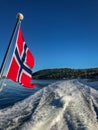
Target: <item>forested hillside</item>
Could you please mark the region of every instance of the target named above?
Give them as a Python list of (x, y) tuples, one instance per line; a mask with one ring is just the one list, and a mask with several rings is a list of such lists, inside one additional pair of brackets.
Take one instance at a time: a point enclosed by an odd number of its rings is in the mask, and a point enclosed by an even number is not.
[(97, 80), (98, 76), (98, 68), (94, 68), (84, 69), (75, 69), (65, 68), (61, 68), (59, 69), (47, 69), (38, 71), (34, 73), (33, 74), (33, 78), (36, 79), (66, 79), (81, 78), (94, 78), (95, 79), (96, 78)]

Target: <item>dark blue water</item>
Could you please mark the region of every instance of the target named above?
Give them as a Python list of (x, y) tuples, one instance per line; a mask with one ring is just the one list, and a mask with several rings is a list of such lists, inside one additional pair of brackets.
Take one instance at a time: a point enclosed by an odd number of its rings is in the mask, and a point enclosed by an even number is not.
[(0, 93), (0, 109), (7, 108), (5, 107), (11, 106), (20, 101), (28, 97), (44, 87), (48, 86), (47, 85), (52, 83), (56, 81), (53, 80), (32, 80), (34, 81), (32, 82), (37, 84), (35, 88), (33, 89), (26, 88), (22, 86), (17, 83), (13, 82), (14, 81), (8, 80), (6, 79), (5, 81), (6, 85)]

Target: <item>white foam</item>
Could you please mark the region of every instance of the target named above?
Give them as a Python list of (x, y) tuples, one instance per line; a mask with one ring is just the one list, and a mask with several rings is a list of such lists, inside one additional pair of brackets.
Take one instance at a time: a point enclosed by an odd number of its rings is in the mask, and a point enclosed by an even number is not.
[(98, 130), (97, 114), (98, 114), (95, 108), (98, 109), (98, 100), (97, 102), (98, 96), (98, 92), (95, 90), (89, 87), (88, 86), (78, 82), (77, 80), (71, 80), (69, 81), (63, 81), (52, 84), (36, 93), (23, 101), (16, 104), (13, 107), (1, 110), (0, 111), (0, 128), (3, 129), (7, 130), (16, 129), (16, 128), (20, 130), (69, 130), (73, 129), (78, 130), (80, 127), (80, 129), (91, 130)]

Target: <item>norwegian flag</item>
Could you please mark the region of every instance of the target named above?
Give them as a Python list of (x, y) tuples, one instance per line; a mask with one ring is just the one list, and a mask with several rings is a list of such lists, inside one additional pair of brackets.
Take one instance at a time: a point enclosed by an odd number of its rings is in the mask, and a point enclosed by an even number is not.
[(19, 27), (18, 34), (15, 47), (11, 61), (10, 65), (8, 69), (6, 77), (16, 82), (18, 82), (25, 87), (30, 88), (34, 88), (35, 86), (36, 85), (31, 83), (32, 77), (32, 72), (31, 70), (34, 66), (34, 58), (29, 49), (25, 43), (22, 33), (22, 31)]

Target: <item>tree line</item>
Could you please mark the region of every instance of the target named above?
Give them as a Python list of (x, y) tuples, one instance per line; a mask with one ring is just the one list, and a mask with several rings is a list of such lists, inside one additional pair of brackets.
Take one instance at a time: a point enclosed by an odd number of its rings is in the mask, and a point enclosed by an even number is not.
[(57, 69), (50, 69), (40, 70), (34, 73), (33, 73), (32, 77), (33, 75), (33, 79), (67, 79), (82, 78), (89, 78), (93, 79), (94, 78), (95, 79), (96, 78), (97, 80), (98, 76), (98, 68), (94, 68), (84, 69), (78, 69), (64, 68), (61, 68)]

